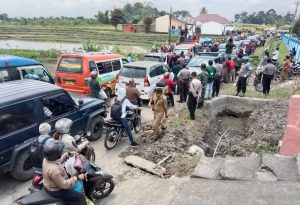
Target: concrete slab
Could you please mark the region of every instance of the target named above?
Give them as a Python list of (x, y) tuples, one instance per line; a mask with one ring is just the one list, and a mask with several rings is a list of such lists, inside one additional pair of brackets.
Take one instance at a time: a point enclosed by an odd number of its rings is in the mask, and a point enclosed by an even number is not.
[(125, 158), (126, 165), (127, 164), (133, 166), (148, 172), (156, 175), (161, 176), (166, 172), (166, 169), (161, 166), (156, 166), (156, 164), (152, 162), (137, 156), (129, 156)]
[(226, 157), (222, 168), (221, 169), (220, 173), (222, 177), (226, 179), (241, 180), (256, 180), (256, 175), (255, 173), (260, 169), (260, 165), (261, 159), (260, 157)]
[(192, 177), (198, 178), (213, 179), (222, 179), (222, 177), (220, 175), (220, 170), (224, 162), (225, 158), (211, 158), (203, 157), (199, 162), (193, 173)]
[(266, 171), (262, 172), (264, 171), (258, 171), (260, 172), (256, 172), (257, 180), (260, 181), (275, 181), (279, 180), (277, 178), (272, 172)]
[(266, 166), (271, 169), (278, 179), (278, 180), (287, 181), (293, 181), (298, 180), (299, 176), (298, 175), (298, 168), (296, 159), (294, 157), (290, 157), (277, 155), (266, 154), (262, 156), (262, 163), (265, 167)]
[(298, 205), (300, 200), (300, 182), (270, 182), (248, 181), (217, 180), (210, 180), (195, 178), (191, 178), (190, 181), (185, 183), (182, 190), (171, 204), (174, 205)]

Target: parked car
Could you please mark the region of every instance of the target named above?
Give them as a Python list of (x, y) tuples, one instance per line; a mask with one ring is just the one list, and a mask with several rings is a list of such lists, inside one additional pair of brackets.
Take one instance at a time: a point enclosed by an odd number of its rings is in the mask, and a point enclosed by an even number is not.
[(173, 54), (169, 53), (147, 53), (149, 54), (145, 54), (144, 57), (144, 61), (148, 61), (161, 62), (167, 64), (168, 62), (168, 56)]
[(6, 55), (0, 55), (0, 83), (16, 80), (31, 79), (39, 80), (42, 81), (54, 84), (54, 80), (47, 69), (39, 62), (31, 59), (21, 57)]
[(130, 79), (134, 79), (136, 86), (140, 92), (141, 94), (141, 99), (145, 100), (149, 100), (151, 98), (157, 83), (158, 82), (162, 79), (165, 72), (170, 72), (170, 78), (173, 79), (174, 75), (171, 71), (169, 67), (163, 63), (150, 61), (137, 61), (124, 65), (119, 74), (117, 78), (118, 82), (117, 89), (120, 88), (125, 88), (126, 84), (128, 83)]
[(91, 71), (96, 70), (99, 75), (97, 79), (102, 87), (106, 89), (106, 93), (109, 97), (115, 93), (116, 76), (121, 68), (124, 64), (128, 63), (128, 60), (124, 57), (120, 55), (116, 54), (86, 53), (88, 54), (64, 54), (59, 58), (56, 66), (55, 77), (55, 84), (63, 88), (68, 91), (73, 92), (84, 94), (90, 94), (90, 89), (89, 85), (90, 73)]
[(180, 55), (181, 53), (182, 51), (187, 59), (191, 54), (196, 54), (198, 52), (199, 48), (199, 44), (195, 43), (191, 43), (189, 44), (181, 44), (177, 45), (174, 49), (174, 53), (175, 51), (176, 55)]
[(208, 65), (209, 60), (212, 60), (214, 63), (214, 58), (215, 60), (218, 56), (218, 53), (214, 53), (216, 52), (212, 53), (201, 53), (193, 58), (192, 59), (188, 64), (187, 67), (189, 68), (190, 72), (196, 72), (197, 74), (197, 75), (201, 73), (201, 64), (205, 63), (207, 67)]
[(52, 127), (54, 133), (54, 125), (57, 120), (65, 117), (73, 120), (74, 124), (71, 130), (71, 135), (86, 133), (88, 140), (96, 140), (101, 137), (103, 130), (103, 119), (105, 112), (104, 102), (97, 99), (87, 98), (80, 100), (73, 98), (64, 90), (57, 86), (44, 82), (32, 80), (18, 80), (0, 84), (0, 151), (0, 173), (10, 172), (13, 177), (22, 181), (30, 179), (34, 175), (29, 158), (29, 147), (33, 139), (39, 135), (38, 128), (41, 123), (48, 122)]

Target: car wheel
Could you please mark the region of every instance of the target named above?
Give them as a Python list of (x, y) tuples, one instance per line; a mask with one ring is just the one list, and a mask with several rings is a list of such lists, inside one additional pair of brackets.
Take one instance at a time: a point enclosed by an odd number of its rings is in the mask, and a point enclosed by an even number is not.
[(10, 173), (12, 177), (20, 181), (26, 181), (30, 179), (34, 176), (34, 172), (30, 159), (29, 155), (29, 151), (30, 150), (26, 149), (19, 154), (14, 165), (13, 169)]
[(91, 122), (90, 127), (90, 129), (89, 129), (91, 133), (90, 136), (87, 136), (87, 139), (91, 141), (94, 141), (100, 139), (102, 137), (103, 129), (103, 124), (104, 126), (103, 119), (100, 117), (94, 117)]

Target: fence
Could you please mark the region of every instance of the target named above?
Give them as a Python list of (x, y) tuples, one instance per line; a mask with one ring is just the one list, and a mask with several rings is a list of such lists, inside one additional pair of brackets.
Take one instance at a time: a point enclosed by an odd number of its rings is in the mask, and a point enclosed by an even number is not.
[(299, 40), (289, 36), (285, 34), (283, 34), (282, 37), (283, 40), (288, 49), (289, 50), (293, 50), (291, 49), (295, 48), (297, 53), (296, 54), (295, 59), (298, 61), (300, 61), (300, 42)]

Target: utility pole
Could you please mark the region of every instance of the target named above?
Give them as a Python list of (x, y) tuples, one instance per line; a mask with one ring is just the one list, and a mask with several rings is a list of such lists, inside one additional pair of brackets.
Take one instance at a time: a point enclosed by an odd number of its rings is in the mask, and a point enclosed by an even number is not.
[(296, 21), (297, 11), (298, 13), (298, 8), (300, 4), (300, 0), (297, 0), (297, 2), (295, 2), (296, 6), (295, 10), (294, 17), (291, 24), (290, 34), (292, 34), (293, 25), (294, 25)]
[(172, 16), (172, 5), (170, 9), (169, 22), (169, 45), (171, 45), (171, 32), (172, 28), (171, 30)]

